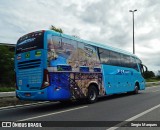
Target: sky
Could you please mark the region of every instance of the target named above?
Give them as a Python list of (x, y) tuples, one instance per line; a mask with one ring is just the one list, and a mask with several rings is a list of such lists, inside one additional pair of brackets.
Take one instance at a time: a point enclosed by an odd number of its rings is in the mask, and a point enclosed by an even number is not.
[(133, 28), (132, 13), (128, 11), (137, 9), (137, 12), (134, 13), (135, 27), (135, 53), (142, 61), (146, 65), (150, 71), (155, 71), (160, 70), (160, 12), (160, 0), (0, 0), (0, 43), (8, 43), (15, 44), (19, 37), (28, 33), (39, 30), (48, 29), (52, 25), (61, 28), (64, 32), (66, 34), (79, 36), (80, 38), (91, 41), (101, 43), (128, 51), (132, 53), (133, 51)]

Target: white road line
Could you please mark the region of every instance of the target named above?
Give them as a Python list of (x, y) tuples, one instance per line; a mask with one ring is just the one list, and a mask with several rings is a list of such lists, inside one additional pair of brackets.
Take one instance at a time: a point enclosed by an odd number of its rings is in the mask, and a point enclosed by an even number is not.
[[(27, 104), (19, 105), (12, 106), (0, 107), (0, 111), (7, 110), (15, 109), (16, 108), (28, 106), (33, 106), (37, 105), (46, 104), (50, 102), (48, 101), (43, 101), (45, 102), (40, 102)], [(9, 108), (10, 108), (11, 109), (9, 109)]]
[(158, 84), (157, 86), (147, 87), (145, 88), (147, 89), (158, 88), (159, 86)]
[(153, 107), (139, 114), (128, 119), (123, 122), (116, 125), (106, 130), (115, 130), (119, 128), (121, 126), (126, 124), (127, 122), (132, 121), (133, 121), (138, 118), (156, 109), (160, 107), (160, 103), (159, 105)]
[(17, 122), (26, 121), (38, 118), (49, 116), (53, 115), (67, 112), (76, 110), (81, 109), (88, 107), (89, 106), (81, 106), (83, 107), (79, 107), (75, 108), (62, 111), (51, 113), (43, 115), (33, 117), (20, 120), (16, 121)]
[(153, 93), (156, 92), (160, 91), (160, 90), (156, 90), (152, 91)]

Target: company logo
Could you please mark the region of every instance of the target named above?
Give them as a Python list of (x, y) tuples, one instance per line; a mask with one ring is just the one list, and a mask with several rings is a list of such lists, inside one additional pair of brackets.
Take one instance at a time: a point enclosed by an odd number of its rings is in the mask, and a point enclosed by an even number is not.
[(39, 51), (35, 51), (35, 56), (41, 56), (41, 53), (43, 52)]
[(17, 45), (21, 45), (25, 44), (29, 42), (33, 42), (36, 38), (32, 38), (25, 40), (22, 42)]
[(11, 127), (11, 122), (2, 122), (2, 127)]
[(30, 52), (28, 52), (25, 54), (25, 58), (30, 58)]

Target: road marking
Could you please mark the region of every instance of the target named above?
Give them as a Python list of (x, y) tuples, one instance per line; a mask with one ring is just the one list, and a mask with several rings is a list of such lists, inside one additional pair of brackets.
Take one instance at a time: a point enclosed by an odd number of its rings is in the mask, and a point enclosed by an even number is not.
[(152, 91), (153, 93), (156, 92), (160, 91), (160, 90), (156, 90)]
[(156, 85), (158, 86), (146, 87), (146, 89), (158, 88), (160, 86)]
[(26, 121), (38, 118), (49, 116), (53, 115), (67, 112), (76, 110), (81, 109), (88, 107), (89, 106), (81, 106), (83, 107), (79, 107), (75, 108), (62, 111), (52, 113), (39, 116), (35, 116), (35, 117), (28, 118), (16, 121), (17, 122)]
[[(20, 105), (10, 106), (4, 107), (0, 107), (0, 111), (7, 110), (9, 110), (21, 107), (29, 106), (33, 106), (38, 105), (50, 103), (49, 101), (43, 101), (45, 102), (40, 102), (27, 104)], [(9, 108), (10, 108), (11, 109), (9, 109)]]
[(127, 122), (133, 121), (138, 118), (156, 109), (160, 107), (160, 103), (159, 105), (153, 107), (139, 114), (128, 119), (123, 122), (116, 125), (112, 127), (111, 127), (108, 129), (106, 130), (115, 130), (119, 128), (121, 126), (127, 124)]

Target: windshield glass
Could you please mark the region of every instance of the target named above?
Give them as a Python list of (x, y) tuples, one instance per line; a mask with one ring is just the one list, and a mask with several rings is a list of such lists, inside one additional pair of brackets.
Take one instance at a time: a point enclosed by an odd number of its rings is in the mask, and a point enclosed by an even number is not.
[(16, 54), (25, 52), (38, 49), (43, 49), (43, 45), (44, 31), (38, 31), (36, 32), (35, 32), (25, 35), (18, 40), (16, 50)]

